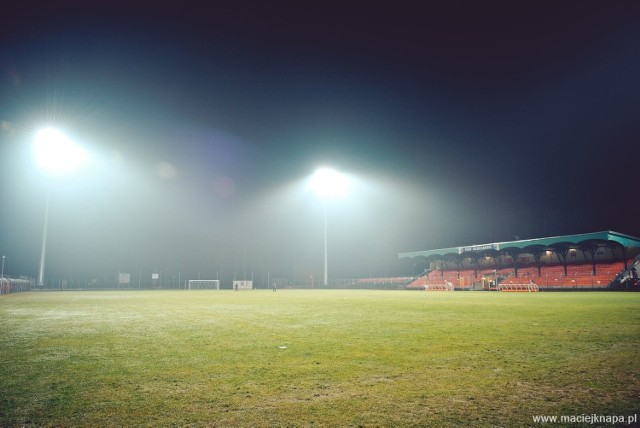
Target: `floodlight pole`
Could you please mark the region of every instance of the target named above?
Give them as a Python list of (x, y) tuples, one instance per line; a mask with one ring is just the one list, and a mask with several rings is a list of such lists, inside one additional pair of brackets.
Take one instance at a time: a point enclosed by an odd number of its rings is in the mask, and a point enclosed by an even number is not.
[(328, 286), (328, 256), (327, 233), (327, 200), (325, 197), (324, 202), (324, 280), (323, 284), (325, 288)]
[(5, 260), (6, 256), (4, 254), (2, 257), (2, 266), (0, 276), (3, 280), (4, 276), (4, 268)]
[(324, 222), (324, 273), (323, 284), (326, 288), (328, 285), (328, 235), (327, 231), (328, 227), (328, 223), (327, 219), (328, 215), (328, 198), (344, 193), (345, 188), (345, 184), (343, 176), (330, 169), (324, 168), (317, 170), (313, 177), (312, 185), (316, 191), (317, 195), (323, 199), (324, 207), (323, 206)]
[(50, 199), (50, 187), (47, 191), (45, 206), (45, 210), (43, 230), (41, 251), (39, 269), (37, 283), (40, 288), (44, 288), (44, 278), (45, 264), (46, 246), (48, 227), (48, 222)]
[[(69, 173), (78, 168), (87, 158), (87, 153), (80, 147), (71, 141), (57, 130), (52, 128), (46, 128), (35, 134), (34, 147), (35, 157), (40, 167), (49, 173), (56, 175)], [(40, 287), (44, 286), (44, 278), (49, 209), (51, 189), (51, 185), (48, 185), (46, 198), (42, 242), (38, 275), (37, 282)]]

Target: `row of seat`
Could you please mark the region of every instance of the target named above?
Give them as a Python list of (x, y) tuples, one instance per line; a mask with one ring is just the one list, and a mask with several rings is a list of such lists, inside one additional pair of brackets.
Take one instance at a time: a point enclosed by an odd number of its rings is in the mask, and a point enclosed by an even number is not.
[(544, 265), (539, 270), (537, 266), (526, 266), (518, 269), (517, 276), (514, 268), (504, 268), (495, 270), (487, 269), (476, 271), (471, 269), (457, 270), (435, 270), (417, 278), (409, 284), (406, 288), (423, 289), (428, 285), (436, 285), (451, 282), (458, 288), (470, 288), (474, 283), (484, 282), (494, 286), (497, 278), (497, 283), (515, 284), (532, 280), (540, 286), (551, 287), (607, 287), (624, 268), (624, 262), (619, 261), (611, 263), (599, 263), (595, 265), (595, 272), (592, 264), (568, 265), (565, 272), (564, 265)]

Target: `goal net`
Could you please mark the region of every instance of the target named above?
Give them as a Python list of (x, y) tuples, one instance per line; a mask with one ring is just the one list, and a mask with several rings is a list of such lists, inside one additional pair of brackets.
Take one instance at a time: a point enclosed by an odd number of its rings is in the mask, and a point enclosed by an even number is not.
[(427, 291), (454, 291), (454, 287), (452, 283), (446, 280), (444, 284), (427, 284), (424, 286), (424, 290)]
[(188, 280), (188, 290), (220, 290), (220, 280)]
[(539, 288), (537, 284), (532, 282), (530, 283), (516, 283), (500, 284), (497, 289), (502, 292), (538, 292)]

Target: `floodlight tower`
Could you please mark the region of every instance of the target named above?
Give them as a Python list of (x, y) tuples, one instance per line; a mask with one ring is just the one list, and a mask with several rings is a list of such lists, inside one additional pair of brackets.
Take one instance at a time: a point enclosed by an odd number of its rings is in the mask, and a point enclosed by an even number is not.
[(311, 186), (318, 196), (323, 200), (324, 218), (324, 269), (323, 284), (326, 288), (328, 284), (328, 250), (327, 227), (327, 210), (328, 200), (345, 196), (348, 189), (348, 181), (345, 175), (329, 168), (320, 168), (315, 173), (312, 178)]
[[(80, 168), (88, 160), (88, 154), (82, 147), (71, 140), (58, 130), (53, 128), (46, 128), (39, 131), (35, 136), (33, 143), (33, 153), (36, 161), (41, 170), (51, 177), (67, 175), (71, 174)], [(41, 288), (44, 284), (44, 277), (46, 246), (48, 224), (50, 193), (50, 186), (47, 191), (45, 207), (43, 231), (40, 260), (37, 282)]]

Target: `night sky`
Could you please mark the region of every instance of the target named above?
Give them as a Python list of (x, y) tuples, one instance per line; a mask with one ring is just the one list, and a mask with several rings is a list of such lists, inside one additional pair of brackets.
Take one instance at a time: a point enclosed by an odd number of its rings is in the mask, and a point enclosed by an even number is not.
[[(327, 205), (330, 278), (411, 274), (396, 258), (398, 252), (607, 230), (640, 236), (640, 164), (640, 1), (566, 1), (547, 2), (431, 1), (411, 3), (343, 2), (188, 2), (116, 3), (23, 2), (3, 6), (0, 30), (0, 201), (0, 251), (7, 256), (5, 274), (36, 276), (47, 188), (51, 193), (47, 276), (107, 276), (115, 273), (155, 270), (247, 279), (250, 272), (290, 278), (321, 277), (323, 257), (323, 205), (305, 184), (318, 166), (329, 165), (354, 177), (350, 196)], [(51, 180), (35, 169), (30, 149), (34, 133), (44, 125), (54, 125), (92, 152), (92, 163), (73, 177)]]

